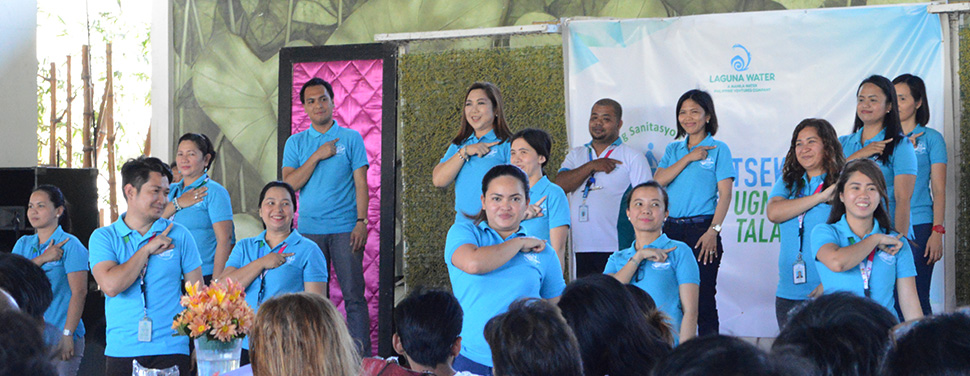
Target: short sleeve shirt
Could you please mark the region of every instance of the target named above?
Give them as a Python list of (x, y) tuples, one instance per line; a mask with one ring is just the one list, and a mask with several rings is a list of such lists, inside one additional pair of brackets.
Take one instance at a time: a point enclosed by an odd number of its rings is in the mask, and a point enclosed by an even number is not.
[(444, 256), (448, 271), (452, 289), (464, 312), (463, 323), (461, 334), (462, 340), (460, 354), (476, 362), (490, 367), (493, 365), (489, 346), (484, 338), (484, 327), (488, 320), (507, 311), (509, 305), (517, 299), (525, 297), (546, 299), (560, 296), (565, 284), (562, 271), (556, 251), (549, 244), (539, 253), (519, 253), (501, 267), (484, 274), (472, 274), (464, 272), (452, 263), (452, 257), (457, 249), (464, 244), (472, 244), (478, 247), (497, 245), (516, 237), (529, 236), (527, 232), (520, 227), (519, 231), (504, 239), (484, 222), (477, 225), (467, 222), (456, 222), (450, 229), (447, 236)]
[[(468, 160), (464, 163), (455, 179), (455, 200), (456, 222), (472, 222), (464, 214), (475, 216), (481, 211), (481, 197), (482, 193), (481, 186), (484, 175), (494, 166), (510, 163), (510, 142), (505, 141), (490, 148), (490, 152), (483, 156), (469, 156)], [(495, 142), (500, 140), (492, 130), (479, 138), (472, 134), (458, 145), (451, 143), (439, 163), (443, 163), (454, 156), (461, 147), (483, 142)]]
[[(783, 222), (779, 225), (781, 242), (778, 263), (778, 275), (779, 279), (776, 296), (784, 299), (795, 300), (807, 300), (808, 296), (819, 284), (820, 280), (812, 254), (811, 234), (815, 226), (826, 222), (832, 205), (823, 203), (815, 206), (798, 216)], [(805, 174), (801, 179), (804, 184), (801, 190), (796, 192), (794, 183), (791, 190), (780, 176), (776, 181), (770, 194), (770, 198), (779, 197), (789, 200), (810, 196), (824, 183), (826, 174), (809, 179)], [(794, 265), (799, 259), (799, 255), (801, 260), (805, 264), (806, 282), (801, 284), (794, 284)], [(801, 221), (803, 228), (801, 238), (799, 228)]]
[(938, 163), (947, 164), (947, 158), (946, 145), (942, 135), (937, 130), (919, 125), (906, 137), (921, 133), (924, 134), (917, 138), (914, 147), (914, 151), (917, 161), (917, 169), (916, 180), (911, 201), (911, 218), (913, 224), (931, 224), (933, 220), (933, 201), (930, 183), (932, 165)]
[[(173, 354), (188, 354), (188, 336), (175, 336), (171, 324), (174, 317), (183, 310), (180, 303), (183, 275), (200, 268), (202, 264), (195, 242), (188, 230), (182, 225), (175, 223), (168, 235), (172, 239), (173, 249), (149, 257), (144, 278), (145, 294), (141, 290), (142, 276), (115, 297), (105, 297), (106, 339), (105, 355), (115, 357), (130, 357)], [(92, 267), (101, 262), (110, 261), (120, 265), (126, 262), (155, 235), (163, 232), (172, 221), (162, 218), (156, 220), (144, 235), (129, 228), (124, 221), (124, 214), (117, 221), (108, 226), (96, 229), (89, 239), (90, 254), (89, 261)], [(145, 315), (147, 305), (147, 315), (152, 321), (152, 334), (150, 343), (137, 341), (139, 322)]]
[[(906, 139), (902, 139), (896, 146), (892, 155), (889, 159), (887, 163), (880, 162), (877, 154), (869, 158), (879, 165), (886, 180), (887, 192), (889, 198), (888, 209), (888, 213), (891, 219), (895, 219), (895, 207), (896, 205), (894, 193), (895, 176), (900, 175), (916, 175), (918, 171), (916, 156), (912, 144)], [(861, 141), (863, 129), (861, 129), (856, 132), (848, 135), (840, 136), (839, 140), (842, 145), (844, 154), (847, 157), (866, 146), (875, 141), (884, 141), (885, 129), (881, 130), (877, 135), (863, 143)]]
[[(666, 187), (670, 200), (669, 216), (675, 218), (689, 217), (714, 214), (718, 198), (717, 183), (725, 179), (735, 179), (737, 175), (734, 169), (732, 154), (726, 143), (714, 139), (709, 133), (695, 148), (702, 146), (712, 146), (716, 148), (707, 151), (707, 158), (689, 163)], [(694, 150), (687, 147), (689, 136), (683, 140), (673, 142), (667, 145), (665, 152), (659, 163), (657, 168), (668, 168)]]
[(351, 232), (356, 224), (357, 216), (355, 183), (352, 172), (369, 164), (362, 136), (357, 131), (342, 127), (334, 120), (333, 125), (324, 133), (320, 133), (313, 126), (289, 137), (286, 141), (284, 148), (282, 167), (298, 168), (308, 161), (310, 156), (323, 144), (334, 139), (340, 139), (335, 143), (336, 154), (317, 163), (314, 170), (306, 184), (299, 191), (299, 231), (309, 234), (330, 234)]
[(550, 242), (550, 229), (562, 226), (569, 226), (570, 222), (569, 203), (563, 190), (557, 185), (549, 181), (549, 179), (544, 175), (537, 183), (530, 188), (530, 205), (534, 205), (538, 201), (545, 197), (545, 201), (540, 205), (543, 215), (539, 217), (533, 218), (522, 222), (521, 225), (531, 235)]
[(203, 175), (187, 187), (181, 182), (171, 183), (168, 199), (171, 201), (179, 197), (187, 191), (202, 186), (207, 187), (206, 195), (200, 202), (176, 212), (172, 218), (176, 222), (186, 227), (192, 235), (195, 241), (203, 263), (202, 270), (203, 275), (211, 275), (213, 271), (215, 254), (217, 242), (212, 224), (224, 221), (231, 221), (233, 217), (231, 202), (228, 191), (220, 184), (209, 178), (207, 174)]

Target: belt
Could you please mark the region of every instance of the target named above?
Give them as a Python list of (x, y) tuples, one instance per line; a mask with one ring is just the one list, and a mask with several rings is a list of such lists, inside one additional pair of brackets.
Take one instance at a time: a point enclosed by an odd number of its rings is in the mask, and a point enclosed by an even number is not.
[(712, 215), (700, 215), (698, 216), (686, 217), (682, 217), (676, 218), (672, 217), (667, 219), (667, 222), (673, 224), (701, 224), (707, 221), (712, 221), (714, 216)]

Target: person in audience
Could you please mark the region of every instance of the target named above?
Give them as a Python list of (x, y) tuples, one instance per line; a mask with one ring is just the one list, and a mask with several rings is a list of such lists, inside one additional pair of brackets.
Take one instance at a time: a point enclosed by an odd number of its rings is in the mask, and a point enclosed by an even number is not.
[(15, 253), (0, 252), (0, 289), (4, 290), (13, 300), (13, 305), (22, 312), (44, 323), (44, 315), (53, 300), (52, 286), (43, 269), (29, 259)]
[(929, 317), (913, 322), (903, 323), (901, 327), (895, 330), (893, 336), (893, 343), (883, 363), (881, 374), (885, 376), (933, 376), (970, 375), (970, 314), (970, 310), (964, 308), (955, 312)]
[(670, 317), (660, 309), (658, 309), (654, 300), (647, 292), (632, 284), (626, 284), (625, 286), (630, 293), (638, 308), (643, 312), (646, 317), (648, 324), (657, 330), (660, 338), (667, 344), (671, 346), (675, 345), (675, 340), (673, 328), (670, 324)]
[(492, 167), (503, 164), (508, 164), (510, 160), (510, 140), (512, 135), (506, 121), (502, 96), (498, 87), (490, 82), (475, 82), (466, 91), (462, 104), (463, 110), (457, 134), (452, 140), (443, 156), (432, 172), (432, 182), (435, 187), (443, 188), (455, 182), (455, 222), (470, 222), (466, 215), (474, 215), (480, 212), (482, 207), (479, 197), (482, 193), (479, 186), (482, 178)]
[(793, 307), (810, 298), (820, 296), (823, 289), (814, 261), (811, 257), (811, 233), (815, 226), (825, 222), (831, 209), (831, 203), (839, 175), (845, 161), (835, 130), (829, 122), (823, 119), (808, 118), (801, 121), (794, 129), (789, 150), (784, 160), (782, 174), (773, 185), (766, 213), (769, 220), (779, 225), (781, 240), (778, 262), (779, 281), (776, 289), (775, 310), (778, 327), (783, 327), (787, 321), (788, 313)]
[(233, 240), (233, 214), (229, 193), (223, 186), (209, 177), (208, 172), (216, 156), (216, 150), (208, 137), (198, 133), (185, 133), (179, 140), (177, 147), (177, 166), (181, 179), (170, 184), (169, 201), (163, 216), (185, 226), (191, 233), (197, 245), (203, 264), (202, 270), (204, 283), (209, 283), (214, 277), (218, 278), (222, 272), (232, 247)]
[(70, 234), (71, 228), (70, 216), (66, 200), (60, 189), (52, 185), (41, 185), (34, 189), (29, 199), (27, 216), (36, 233), (21, 237), (14, 246), (12, 253), (31, 258), (31, 262), (43, 268), (52, 288), (53, 300), (44, 315), (44, 321), (60, 334), (47, 344), (59, 375), (76, 375), (84, 352), (84, 338), (85, 330), (81, 318), (88, 290), (88, 251), (76, 237)]
[[(243, 239), (236, 244), (226, 263), (226, 268), (221, 279), (231, 279), (241, 284), (246, 292), (245, 300), (258, 314), (264, 301), (278, 294), (306, 291), (326, 297), (328, 278), (327, 265), (322, 253), (316, 243), (304, 237), (292, 227), (296, 203), (296, 194), (290, 185), (281, 181), (273, 181), (265, 185), (259, 196), (259, 211), (265, 230), (257, 236)], [(248, 338), (244, 338), (242, 364), (248, 364), (251, 346)]]
[[(419, 288), (411, 293), (394, 308), (394, 326), (396, 330), (392, 337), (392, 344), (395, 351), (406, 358), (410, 369), (421, 372), (430, 372), (437, 376), (453, 376), (457, 373), (451, 366), (461, 347), (461, 333), (463, 312), (459, 302), (451, 293), (440, 290), (426, 290)], [(462, 372), (458, 376), (472, 375), (470, 373)]]
[(14, 310), (18, 311), (20, 310), (14, 297), (5, 290), (0, 287), (0, 311), (10, 310)]
[(915, 269), (909, 243), (903, 236), (895, 231), (885, 209), (887, 198), (884, 179), (877, 164), (865, 158), (847, 163), (838, 180), (832, 207), (827, 223), (816, 226), (812, 233), (812, 251), (825, 293), (846, 291), (872, 299), (889, 310), (895, 311), (894, 292), (897, 296), (905, 321), (923, 317), (915, 286)]
[(838, 137), (847, 160), (870, 159), (876, 161), (882, 171), (888, 196), (887, 212), (894, 227), (906, 237), (911, 233), (911, 215), (910, 206), (918, 168), (915, 152), (912, 144), (902, 132), (897, 95), (893, 84), (885, 76), (873, 75), (864, 80), (857, 91), (857, 106), (854, 124), (851, 134)]
[(531, 236), (521, 225), (529, 200), (528, 178), (522, 170), (512, 165), (498, 165), (488, 171), (482, 181), (481, 211), (472, 222), (463, 221), (453, 224), (447, 236), (444, 257), (453, 291), (465, 313), (461, 330), (462, 343), (461, 350), (454, 363), (456, 370), (487, 376), (492, 374), (491, 350), (482, 335), (487, 320), (505, 311), (514, 300), (523, 297), (535, 297), (556, 301), (565, 286), (562, 271), (556, 251), (543, 240)]
[(735, 337), (720, 335), (712, 335), (691, 340), (679, 346), (668, 356), (660, 361), (650, 374), (654, 376), (699, 376), (714, 375), (737, 376), (791, 376), (795, 373), (782, 372), (769, 355), (751, 344)]
[(929, 295), (934, 263), (942, 258), (945, 213), (946, 177), (947, 154), (945, 140), (938, 130), (928, 128), (930, 115), (928, 100), (925, 85), (920, 77), (904, 73), (893, 80), (896, 93), (902, 132), (908, 137), (913, 146), (917, 162), (917, 171), (911, 201), (911, 220), (913, 231), (910, 238), (914, 240), (913, 255), (917, 272), (916, 279), (917, 292), (924, 315), (932, 314)]
[(42, 335), (41, 325), (42, 321), (23, 312), (11, 309), (0, 309), (0, 375), (8, 375), (53, 376), (58, 374), (49, 360), (49, 353)]
[(544, 168), (550, 157), (550, 152), (552, 148), (552, 140), (548, 133), (540, 129), (527, 128), (512, 135), (511, 150), (511, 163), (521, 169), (528, 175), (530, 187), (530, 205), (526, 213), (526, 219), (521, 224), (528, 232), (534, 236), (547, 241), (557, 251), (561, 265), (565, 267), (566, 240), (569, 232), (570, 222), (569, 203), (563, 190), (547, 178)]
[(700, 275), (698, 310), (698, 335), (718, 334), (719, 322), (715, 297), (718, 268), (724, 251), (720, 234), (724, 220), (730, 205), (733, 182), (736, 177), (731, 152), (726, 143), (713, 139), (718, 130), (718, 122), (712, 97), (706, 92), (694, 89), (684, 93), (679, 99), (676, 107), (677, 123), (676, 139), (685, 138), (668, 144), (655, 172), (655, 181), (666, 187), (670, 195), (669, 216), (662, 231), (671, 239), (684, 242), (691, 247), (698, 264)]
[(494, 365), (494, 374), (498, 376), (525, 376), (538, 375), (583, 376), (582, 360), (577, 341), (572, 331), (554, 305), (544, 300), (523, 298), (518, 300), (509, 306), (508, 311), (489, 320), (485, 327), (485, 337), (491, 348)]
[(562, 314), (573, 331), (578, 341), (583, 362), (585, 376), (597, 376), (610, 375), (615, 376), (642, 375), (652, 368), (658, 361), (670, 352), (670, 346), (662, 340), (658, 331), (649, 325), (630, 294), (622, 284), (614, 278), (603, 274), (596, 274), (573, 281), (566, 287), (558, 304)]
[(252, 354), (252, 363), (225, 374), (224, 376), (285, 376), (302, 375), (325, 376), (358, 376), (360, 358), (356, 350), (357, 347), (349, 333), (343, 316), (331, 302), (319, 294), (306, 292), (277, 295), (265, 302), (256, 317), (251, 334)]
[(813, 375), (826, 376), (858, 376), (879, 375), (879, 366), (889, 342), (889, 331), (897, 322), (894, 315), (888, 310), (871, 299), (860, 297), (848, 292), (835, 292), (810, 300), (794, 309), (788, 322), (772, 345), (772, 354), (790, 359), (804, 358), (815, 368)]
[(603, 273), (611, 275), (622, 283), (636, 286), (644, 290), (659, 303), (658, 308), (669, 316), (675, 333), (675, 344), (686, 341), (696, 336), (698, 293), (700, 281), (697, 264), (689, 247), (685, 243), (668, 238), (663, 232), (663, 226), (668, 214), (667, 208), (669, 203), (666, 191), (656, 181), (648, 181), (633, 188), (627, 196), (628, 207), (626, 213), (633, 225), (636, 237), (631, 247), (614, 253), (610, 258)]

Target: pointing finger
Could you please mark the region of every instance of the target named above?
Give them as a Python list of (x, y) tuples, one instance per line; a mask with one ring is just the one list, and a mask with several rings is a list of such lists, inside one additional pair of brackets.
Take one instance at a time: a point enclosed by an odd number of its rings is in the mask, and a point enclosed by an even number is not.
[(703, 146), (701, 147), (705, 150), (711, 150), (716, 148), (718, 146)]
[(503, 141), (495, 141), (493, 142), (489, 142), (484, 144), (488, 147), (491, 147), (497, 145)]
[(56, 245), (57, 247), (61, 247), (68, 242), (69, 239), (65, 238), (67, 239), (65, 239)]
[(536, 206), (540, 205), (546, 200), (547, 196), (543, 196), (543, 197), (534, 203), (533, 205), (537, 205)]
[(174, 222), (170, 222), (170, 223), (166, 228), (161, 234), (163, 236), (167, 236), (171, 230), (173, 226)]
[(662, 249), (662, 250), (665, 254), (675, 250), (677, 248), (675, 247), (667, 249)]
[(295, 255), (295, 253), (282, 253), (278, 254), (285, 258), (288, 257)]

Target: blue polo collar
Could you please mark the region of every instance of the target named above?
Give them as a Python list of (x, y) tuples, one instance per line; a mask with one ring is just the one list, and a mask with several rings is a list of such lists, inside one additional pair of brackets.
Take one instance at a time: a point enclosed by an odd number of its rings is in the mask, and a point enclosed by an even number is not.
[[(520, 225), (519, 229), (508, 237), (503, 239), (503, 242), (513, 238), (528, 236), (527, 232), (526, 232), (525, 228)], [(484, 220), (477, 225), (481, 229), (486, 232), (493, 232), (496, 236), (501, 237), (496, 230), (492, 229), (487, 223), (487, 220)]]
[(312, 124), (308, 129), (311, 136), (316, 138), (319, 137), (329, 136), (331, 138), (336, 138), (336, 130), (339, 126), (339, 125), (336, 119), (333, 119), (333, 123), (331, 127), (324, 133), (318, 132)]

